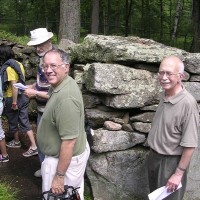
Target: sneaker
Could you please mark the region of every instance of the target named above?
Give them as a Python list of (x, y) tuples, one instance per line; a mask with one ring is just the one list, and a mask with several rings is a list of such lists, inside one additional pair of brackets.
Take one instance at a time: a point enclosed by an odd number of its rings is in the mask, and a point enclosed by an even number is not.
[(38, 178), (42, 177), (41, 173), (41, 169), (37, 170), (34, 174), (34, 176)]
[(6, 144), (7, 147), (12, 148), (21, 148), (21, 142), (20, 141), (16, 143), (14, 140), (11, 141)]
[(8, 162), (9, 160), (9, 156), (8, 155), (6, 156), (0, 155), (0, 162)]
[(30, 147), (28, 151), (24, 153), (23, 154), (24, 157), (30, 157), (38, 154), (38, 152), (37, 148), (34, 150)]

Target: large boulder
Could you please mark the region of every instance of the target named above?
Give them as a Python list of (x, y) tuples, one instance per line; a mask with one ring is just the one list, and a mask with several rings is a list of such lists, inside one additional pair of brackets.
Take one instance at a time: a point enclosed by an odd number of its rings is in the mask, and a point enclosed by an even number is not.
[(154, 63), (159, 64), (163, 58), (168, 55), (176, 55), (180, 57), (184, 60), (184, 55), (188, 54), (183, 50), (166, 46), (163, 44), (154, 41), (150, 39), (146, 39), (137, 37), (127, 37), (115, 36), (93, 35), (89, 35), (85, 37), (83, 43), (80, 44), (74, 47), (71, 54), (75, 63), (75, 61), (86, 63), (95, 61), (98, 62), (109, 63), (113, 62), (118, 63), (125, 63), (126, 65), (130, 65), (139, 62)]
[(152, 104), (158, 102), (158, 98), (160, 91), (160, 87), (158, 84), (155, 73), (150, 72), (145, 70), (135, 69), (117, 64), (92, 63), (86, 73), (85, 80), (85, 85), (88, 91), (95, 93), (99, 93), (104, 94), (102, 97), (102, 102), (107, 106), (121, 109), (138, 107), (142, 107), (145, 105)]
[(135, 148), (131, 149), (122, 151), (109, 152), (101, 154), (96, 154), (92, 153), (90, 157), (87, 169), (87, 173), (89, 180), (90, 180), (94, 198), (96, 200), (147, 200), (148, 189), (147, 184), (148, 186), (147, 173), (146, 168), (145, 159), (149, 151), (143, 149)]

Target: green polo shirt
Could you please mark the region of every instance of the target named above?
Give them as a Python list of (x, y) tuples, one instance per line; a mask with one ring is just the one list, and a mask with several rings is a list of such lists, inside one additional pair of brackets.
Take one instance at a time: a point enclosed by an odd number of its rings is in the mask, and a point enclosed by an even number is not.
[(64, 140), (72, 139), (76, 138), (76, 144), (75, 144), (73, 156), (79, 155), (84, 152), (86, 145), (86, 135), (84, 127), (84, 108), (82, 96), (78, 86), (74, 80), (68, 75), (62, 82), (62, 83), (55, 88), (50, 88), (51, 91), (49, 99), (42, 117), (38, 127), (37, 134), (37, 141), (40, 149), (42, 153), (48, 156), (58, 157), (60, 149), (61, 141)]
[(165, 99), (164, 94), (160, 101), (152, 123), (152, 126), (148, 136), (148, 143), (152, 149), (161, 154), (168, 155), (181, 155), (184, 147), (197, 147), (198, 143), (199, 121), (199, 111), (197, 103), (193, 96), (189, 93), (188, 93), (184, 87), (183, 90), (173, 97), (168, 100)]

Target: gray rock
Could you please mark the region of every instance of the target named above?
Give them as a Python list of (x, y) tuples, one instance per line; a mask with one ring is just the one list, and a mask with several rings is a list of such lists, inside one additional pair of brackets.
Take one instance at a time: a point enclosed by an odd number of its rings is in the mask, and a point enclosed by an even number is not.
[(144, 112), (146, 113), (139, 114), (131, 117), (130, 120), (130, 121), (135, 122), (152, 122), (155, 112)]
[(149, 132), (151, 128), (151, 123), (136, 122), (135, 122), (132, 124), (134, 129), (137, 131), (144, 133), (149, 133)]
[(129, 149), (137, 144), (143, 143), (145, 140), (145, 135), (135, 132), (118, 131), (110, 131), (99, 128), (101, 129), (94, 130), (94, 134), (93, 138), (94, 142), (92, 148), (94, 151), (98, 153), (112, 151)]
[(154, 104), (156, 105), (145, 106), (141, 108), (140, 109), (140, 110), (147, 111), (156, 111), (158, 106), (158, 104)]
[(189, 81), (194, 82), (200, 82), (200, 75), (191, 75)]
[(107, 95), (102, 96), (102, 100), (106, 106), (110, 106), (110, 107), (123, 109), (127, 108), (142, 107), (147, 104), (151, 104), (158, 101), (158, 96), (160, 92), (160, 87), (157, 82), (157, 80), (154, 73), (149, 72), (144, 70), (138, 70), (127, 67), (120, 65), (115, 64), (111, 64), (93, 63), (89, 68), (87, 74), (85, 82), (86, 87), (90, 92), (103, 93)]
[(86, 63), (91, 61), (104, 62), (115, 62), (121, 63), (132, 64), (138, 62), (156, 63), (160, 63), (163, 58), (168, 55), (176, 55), (184, 60), (184, 55), (188, 53), (179, 49), (166, 46), (162, 44), (149, 39), (145, 39), (137, 37), (127, 37), (115, 36), (93, 35), (88, 35), (81, 44), (77, 45), (72, 49), (71, 53), (75, 61)]
[(73, 77), (74, 75), (74, 80), (75, 80), (77, 84), (84, 84), (83, 75), (83, 71), (78, 70), (74, 70)]
[(105, 121), (104, 124), (104, 128), (111, 131), (117, 131), (121, 130), (122, 126), (123, 125), (110, 121)]
[(200, 54), (198, 53), (189, 53), (185, 55), (185, 70), (190, 73), (195, 74), (200, 74)]
[(97, 106), (97, 105), (101, 103), (100, 99), (99, 99), (98, 95), (92, 94), (83, 94), (83, 97), (84, 105), (86, 109), (89, 108), (93, 108)]
[(94, 199), (109, 200), (120, 200), (124, 199), (129, 200), (148, 200), (147, 195), (149, 192), (147, 185), (148, 180), (147, 179), (146, 163), (146, 158), (148, 151), (141, 149), (136, 148), (122, 151), (111, 152), (102, 154), (91, 154), (88, 165), (87, 170), (87, 174), (92, 184), (91, 185), (93, 193)]
[(95, 108), (96, 109), (85, 109), (86, 117), (88, 120), (92, 128), (96, 129), (97, 128), (103, 127), (104, 122), (108, 120), (109, 120), (114, 117), (118, 117), (121, 118), (124, 114), (124, 112), (123, 111), (107, 112), (100, 110), (99, 110)]
[(125, 123), (123, 119), (119, 118), (113, 118), (115, 117), (111, 118), (111, 122), (112, 121), (119, 124), (123, 125)]
[(198, 82), (184, 82), (184, 85), (187, 90), (193, 95), (197, 102), (199, 102), (200, 100), (200, 91), (199, 93), (200, 83)]
[(132, 124), (123, 124), (122, 126), (122, 130), (130, 132), (133, 132), (134, 131), (131, 125)]

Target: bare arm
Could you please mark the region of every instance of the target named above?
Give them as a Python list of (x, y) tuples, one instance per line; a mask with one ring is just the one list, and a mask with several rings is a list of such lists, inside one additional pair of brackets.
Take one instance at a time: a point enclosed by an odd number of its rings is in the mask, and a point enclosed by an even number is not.
[(29, 88), (34, 89), (36, 85), (36, 83), (31, 84), (33, 85), (25, 85)]
[(184, 147), (182, 155), (180, 161), (174, 174), (169, 178), (167, 183), (166, 186), (168, 187), (168, 191), (174, 191), (180, 183), (185, 172), (185, 171), (188, 167), (194, 151), (196, 149), (193, 147)]
[(18, 90), (13, 84), (14, 84), (17, 82), (13, 80), (11, 81), (12, 89), (12, 102), (13, 104), (17, 104)]
[(49, 98), (48, 92), (44, 91), (38, 91), (32, 88), (29, 88), (25, 90), (24, 93), (26, 95), (30, 98), (38, 98), (36, 97), (40, 98), (47, 99)]
[[(66, 172), (71, 161), (73, 154), (74, 147), (76, 142), (76, 139), (71, 139), (73, 140), (63, 140), (61, 144), (60, 151), (59, 159), (57, 167), (57, 172), (64, 175)], [(56, 194), (64, 192), (64, 176), (59, 176), (55, 175), (52, 182), (52, 192)]]

